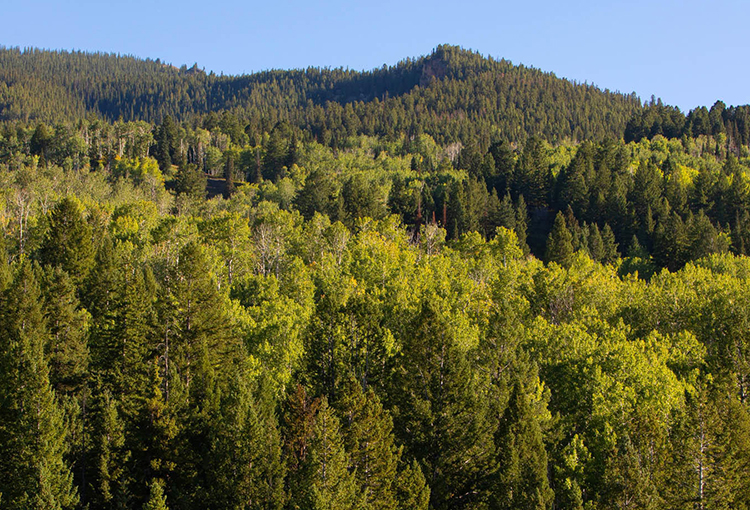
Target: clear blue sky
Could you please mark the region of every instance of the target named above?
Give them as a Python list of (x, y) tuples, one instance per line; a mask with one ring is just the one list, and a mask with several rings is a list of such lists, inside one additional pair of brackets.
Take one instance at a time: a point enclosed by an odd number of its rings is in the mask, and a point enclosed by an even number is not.
[(388, 0), (359, 2), (355, 0), (202, 1), (140, 0), (117, 2), (82, 0), (7, 1), (3, 8), (0, 45), (113, 52), (151, 58), (178, 65), (195, 63), (215, 73), (238, 74), (273, 68), (285, 69), (312, 66), (346, 67), (359, 70), (394, 64), (404, 58), (427, 54), (438, 44), (449, 43), (551, 72), (559, 76), (627, 93), (635, 91), (644, 101), (654, 95), (686, 111), (699, 105), (710, 106), (719, 98), (729, 105), (750, 103), (749, 39), (746, 26), (750, 17), (750, 4), (747, 0), (679, 1), (561, 0), (428, 1)]

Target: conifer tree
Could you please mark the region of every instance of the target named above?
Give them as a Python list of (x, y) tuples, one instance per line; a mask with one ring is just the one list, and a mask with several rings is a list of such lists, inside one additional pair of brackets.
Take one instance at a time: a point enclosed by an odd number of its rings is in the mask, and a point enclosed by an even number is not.
[(43, 350), (49, 338), (41, 308), (41, 294), (33, 268), (29, 262), (23, 262), (19, 268), (12, 284), (3, 297), (0, 318), (0, 476), (3, 508), (22, 510), (30, 508), (72, 508), (79, 500), (72, 483), (72, 475), (64, 459), (66, 446), (63, 416), (49, 382), (49, 371)]
[(207, 461), (208, 495), (206, 506), (213, 508), (238, 508), (281, 509), (284, 500), (283, 485), (284, 474), (281, 451), (281, 439), (275, 414), (274, 401), (266, 383), (255, 396), (245, 374), (237, 373), (229, 388), (210, 430), (211, 446)]
[(503, 414), (495, 438), (498, 465), (497, 480), (492, 496), (492, 508), (514, 510), (545, 510), (550, 508), (553, 500), (553, 492), (550, 488), (547, 476), (547, 457), (539, 424), (528, 402), (528, 398), (519, 381), (515, 381), (507, 407)]
[(198, 200), (205, 198), (206, 194), (207, 177), (203, 171), (198, 168), (193, 164), (185, 164), (179, 165), (176, 178), (176, 188), (177, 192), (186, 196), (191, 199)]
[(310, 443), (314, 430), (316, 416), (320, 403), (320, 399), (313, 399), (309, 397), (306, 390), (302, 385), (298, 384), (295, 389), (287, 398), (284, 415), (284, 446), (283, 450), (287, 468), (286, 493), (292, 508), (299, 507), (306, 496), (305, 478), (306, 474), (305, 467), (307, 465), (311, 447)]
[(125, 428), (117, 410), (117, 405), (108, 390), (98, 387), (96, 394), (96, 399), (92, 405), (93, 439), (94, 471), (89, 478), (89, 482), (92, 486), (86, 493), (91, 495), (88, 503), (94, 508), (124, 508), (128, 506), (129, 500), (129, 482), (127, 469), (131, 453), (126, 449), (125, 440)]
[(426, 482), (425, 478), (419, 465), (415, 459), (408, 463), (403, 461), (398, 475), (394, 483), (396, 495), (397, 504), (396, 508), (400, 510), (425, 510), (429, 507), (430, 495), (430, 489)]
[(588, 247), (588, 251), (592, 260), (600, 262), (604, 259), (604, 242), (597, 224), (593, 223), (589, 225)]
[(367, 508), (380, 510), (395, 509), (396, 501), (393, 484), (397, 477), (397, 469), (401, 453), (394, 443), (391, 420), (371, 388), (365, 392), (357, 381), (350, 378), (347, 382), (342, 396), (337, 403), (342, 419), (342, 433), (346, 450), (349, 454), (350, 462), (349, 471), (354, 473), (359, 494), (363, 497), (363, 502)]
[(601, 262), (605, 264), (612, 264), (616, 262), (619, 255), (617, 249), (617, 245), (614, 234), (608, 223), (607, 223), (602, 230), (602, 255)]
[(55, 205), (49, 217), (49, 227), (45, 238), (40, 248), (39, 259), (43, 264), (60, 267), (68, 274), (76, 285), (84, 281), (93, 265), (95, 253), (92, 241), (92, 229), (85, 221), (78, 202), (72, 198), (65, 198)]
[(516, 206), (515, 231), (518, 239), (518, 243), (522, 250), (524, 255), (528, 255), (530, 251), (527, 243), (528, 221), (528, 211), (523, 195), (520, 195), (517, 201)]
[(59, 394), (75, 392), (81, 388), (88, 368), (89, 355), (86, 340), (89, 316), (87, 312), (81, 309), (72, 280), (60, 267), (47, 270), (44, 281), (44, 311), (50, 335), (48, 344), (45, 348), (50, 368), (50, 382)]
[(566, 225), (565, 217), (563, 216), (562, 212), (558, 212), (554, 224), (553, 228), (548, 238), (547, 243), (545, 258), (548, 262), (557, 262), (561, 267), (569, 268), (573, 261), (574, 254), (572, 240), (572, 236)]
[(477, 381), (471, 376), (470, 363), (466, 352), (460, 345), (462, 338), (446, 324), (446, 317), (439, 312), (436, 295), (433, 299), (424, 296), (419, 315), (414, 318), (410, 329), (412, 336), (405, 343), (402, 357), (397, 358), (392, 389), (390, 393), (397, 435), (406, 448), (407, 454), (419, 460), (425, 477), (431, 490), (431, 507), (440, 509), (469, 507), (483, 502), (486, 494), (481, 488), (486, 486), (486, 478), (491, 460), (492, 441), (491, 434), (492, 421), (489, 417), (486, 399), (480, 397)]
[(302, 483), (302, 498), (294, 502), (304, 508), (317, 508), (333, 510), (345, 510), (362, 508), (362, 495), (357, 492), (357, 487), (354, 473), (348, 470), (349, 463), (341, 435), (339, 422), (324, 396), (318, 410), (309, 444), (310, 448), (303, 467), (304, 477)]
[(143, 506), (143, 510), (168, 510), (166, 495), (164, 493), (164, 481), (155, 477), (150, 484), (150, 492), (148, 502)]

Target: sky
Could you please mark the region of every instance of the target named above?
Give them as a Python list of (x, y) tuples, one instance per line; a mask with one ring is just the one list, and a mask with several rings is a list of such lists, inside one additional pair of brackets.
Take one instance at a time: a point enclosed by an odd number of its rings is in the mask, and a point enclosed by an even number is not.
[(746, 0), (651, 0), (567, 0), (484, 0), (446, 1), (372, 0), (363, 2), (339, 0), (214, 1), (134, 0), (127, 2), (80, 0), (29, 0), (4, 3), (0, 46), (99, 51), (156, 59), (178, 66), (196, 64), (207, 71), (232, 75), (264, 70), (315, 67), (342, 67), (364, 71), (428, 54), (440, 43), (458, 45), (497, 58), (551, 72), (558, 76), (623, 93), (635, 92), (644, 101), (654, 95), (686, 112), (698, 106), (710, 106), (719, 98), (729, 105), (750, 104), (750, 42), (745, 26), (750, 18), (750, 3)]

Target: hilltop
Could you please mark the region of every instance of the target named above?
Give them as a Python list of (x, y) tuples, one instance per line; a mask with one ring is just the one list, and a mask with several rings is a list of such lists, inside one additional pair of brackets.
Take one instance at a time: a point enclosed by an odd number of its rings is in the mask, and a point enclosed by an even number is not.
[(427, 55), (370, 71), (318, 68), (266, 71), (240, 76), (209, 75), (196, 66), (179, 68), (154, 60), (112, 54), (9, 48), (0, 48), (0, 121), (73, 122), (90, 115), (108, 120), (160, 122), (167, 114), (180, 122), (227, 110), (247, 119), (261, 119), (270, 125), (285, 119), (323, 140), (357, 134), (389, 136), (403, 132), (426, 132), (443, 144), (478, 136), (484, 138), (496, 135), (514, 141), (522, 141), (533, 133), (554, 141), (611, 137), (622, 138), (628, 120), (643, 108), (639, 98), (556, 77), (551, 73), (491, 58), (455, 46), (441, 45)]

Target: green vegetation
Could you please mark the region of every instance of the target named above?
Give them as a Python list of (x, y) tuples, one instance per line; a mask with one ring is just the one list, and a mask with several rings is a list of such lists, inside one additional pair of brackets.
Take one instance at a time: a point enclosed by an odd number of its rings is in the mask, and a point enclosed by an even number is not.
[[(218, 77), (123, 57), (0, 50), (0, 339), (0, 502), (3, 508), (126, 509), (505, 509), (744, 508), (750, 505), (750, 402), (750, 154), (740, 120), (745, 107), (692, 111), (687, 117), (657, 102), (642, 108), (637, 100), (558, 80), (553, 76), (444, 46), (430, 56), (369, 73), (320, 70), (263, 73), (247, 77)], [(534, 108), (499, 103), (546, 96)], [(494, 89), (495, 106), (477, 105), (488, 96), (467, 90)], [(525, 123), (512, 116), (516, 110), (537, 120)]]

